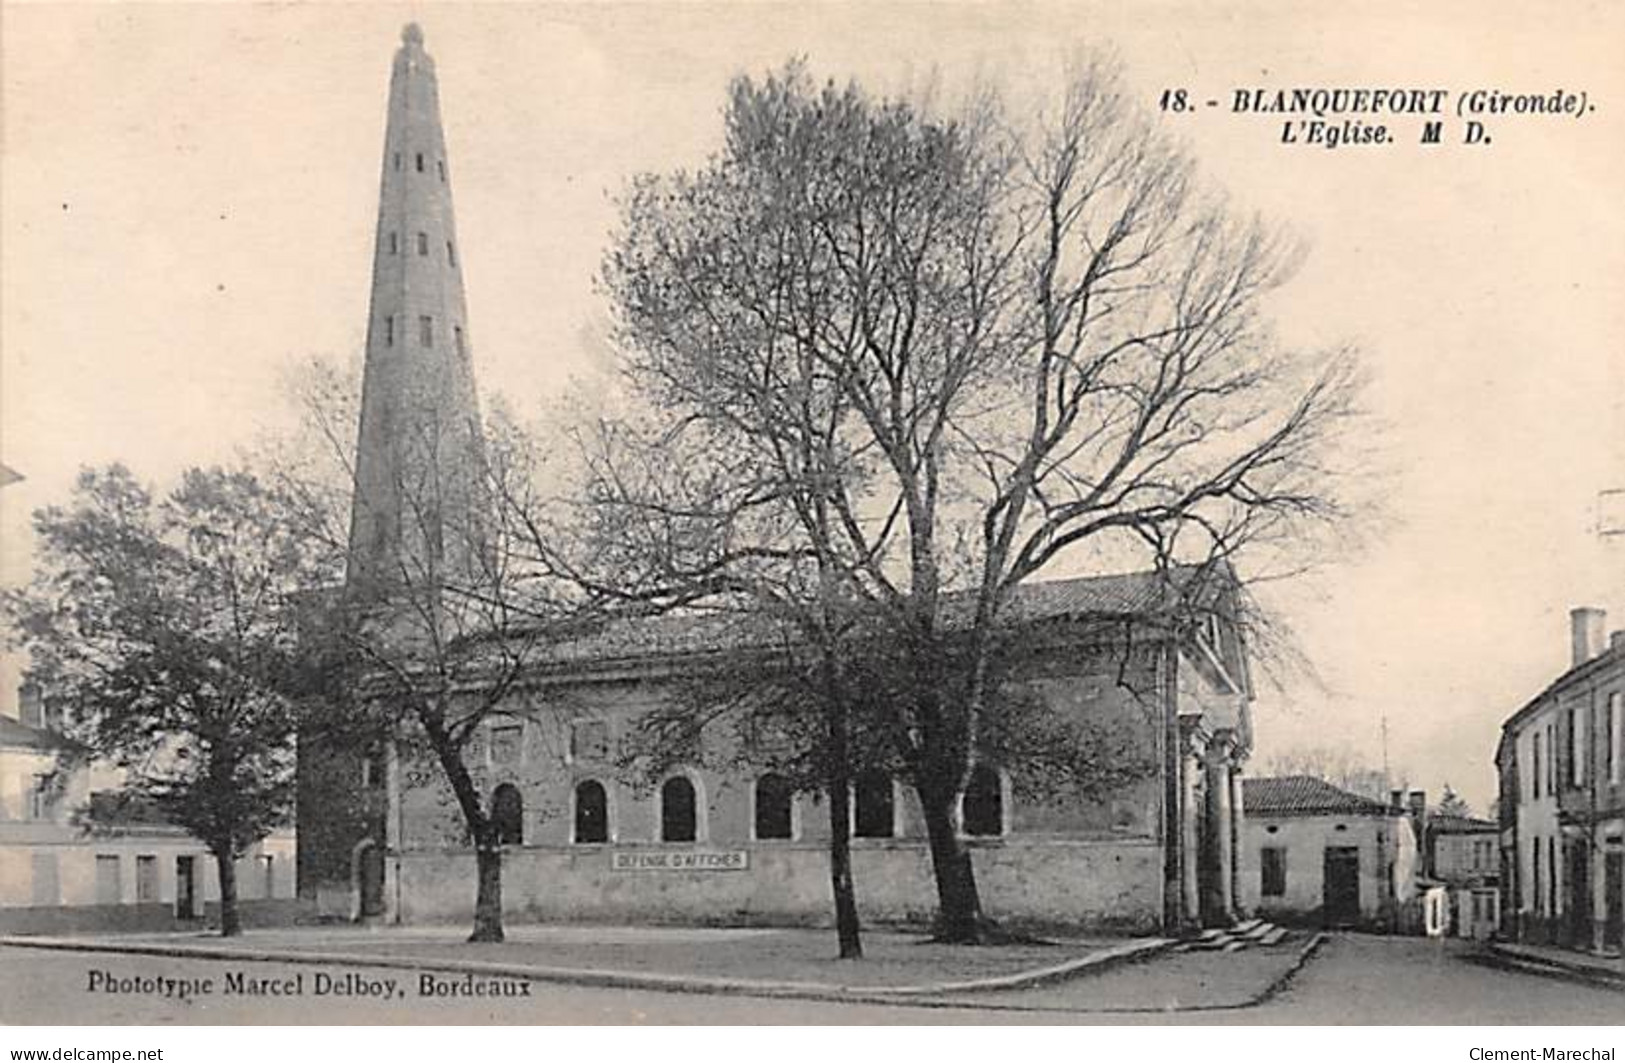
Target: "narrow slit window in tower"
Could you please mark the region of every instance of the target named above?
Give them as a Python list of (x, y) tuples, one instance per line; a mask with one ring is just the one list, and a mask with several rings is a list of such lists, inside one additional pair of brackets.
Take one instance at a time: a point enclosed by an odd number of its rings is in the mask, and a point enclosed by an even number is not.
[(422, 174), (425, 170), (424, 154), (420, 152), (416, 154), (416, 171)]
[(433, 347), (433, 320), (431, 316), (424, 315), (420, 317), (420, 341), (422, 346), (427, 347)]
[(446, 172), (444, 160), (437, 160), (437, 166), (439, 178), (442, 183), (445, 183), (446, 179)]
[(386, 347), (392, 347), (394, 340), (393, 316), (386, 316), (384, 319), (384, 341)]
[(393, 256), (398, 254), (398, 233), (394, 231), (390, 231), (388, 238), (388, 253)]
[(453, 330), (454, 334), (454, 340), (456, 353), (460, 356), (465, 355), (463, 330), (460, 326), (454, 326)]
[(420, 256), (426, 256), (428, 253), (428, 245), (427, 234), (420, 231), (417, 235), (417, 240), (418, 252)]
[(455, 269), (457, 266), (457, 260), (454, 243), (448, 240), (446, 246), (449, 265)]
[(393, 154), (393, 169), (398, 172), (402, 167), (402, 154), (398, 151)]

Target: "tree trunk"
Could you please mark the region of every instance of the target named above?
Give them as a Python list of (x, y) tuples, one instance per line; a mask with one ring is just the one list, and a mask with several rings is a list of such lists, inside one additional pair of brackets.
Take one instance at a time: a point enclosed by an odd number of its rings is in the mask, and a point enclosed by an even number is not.
[(230, 854), (216, 851), (215, 855), (218, 873), (220, 897), (221, 927), (221, 936), (226, 937), (239, 936), (242, 932), (238, 907), (235, 860)]
[(955, 788), (943, 786), (916, 787), (926, 826), (939, 902), (939, 908), (934, 933), (935, 939), (944, 943), (980, 944), (988, 942), (988, 929), (982, 913), (970, 855), (961, 844), (956, 832), (952, 814), (952, 805), (956, 795)]
[(495, 825), (483, 805), (473, 779), (462, 758), (462, 747), (453, 741), (444, 724), (446, 713), (433, 703), (427, 701), (419, 710), (419, 719), (451, 786), (475, 846), (477, 861), (477, 887), (474, 928), (469, 942), (502, 942), (505, 938), (502, 922), (502, 851)]
[(845, 767), (847, 751), (845, 720), (840, 718), (839, 710), (831, 709), (830, 730), (831, 745), (829, 769), (826, 774), (829, 812), (830, 838), (829, 844), (830, 870), (840, 959), (862, 959), (861, 930), (855, 899), (855, 890), (851, 866), (850, 833), (850, 781)]
[(469, 942), (502, 942), (505, 938), (502, 919), (502, 851), (500, 845), (482, 838), (476, 845), (478, 880), (474, 929)]

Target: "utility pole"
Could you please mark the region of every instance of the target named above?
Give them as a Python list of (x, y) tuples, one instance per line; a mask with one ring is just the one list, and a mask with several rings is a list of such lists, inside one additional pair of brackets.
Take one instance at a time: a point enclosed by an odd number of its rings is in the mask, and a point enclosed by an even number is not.
[(1381, 734), (1382, 772), (1385, 792), (1390, 795), (1392, 791), (1392, 780), (1390, 772), (1388, 749), (1388, 724), (1385, 712), (1380, 718)]

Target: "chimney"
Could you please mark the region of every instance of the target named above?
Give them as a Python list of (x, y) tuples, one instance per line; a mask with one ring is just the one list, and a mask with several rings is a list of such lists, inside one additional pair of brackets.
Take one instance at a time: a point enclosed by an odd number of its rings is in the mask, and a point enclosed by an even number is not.
[(1420, 856), (1420, 869), (1423, 874), (1431, 877), (1435, 875), (1435, 866), (1434, 855), (1428, 838), (1427, 827), (1426, 790), (1412, 790), (1409, 794), (1409, 817)]
[(1620, 629), (1612, 632), (1609, 637), (1609, 650), (1616, 652), (1625, 649), (1625, 629)]
[(1591, 607), (1579, 607), (1571, 610), (1571, 627), (1573, 666), (1581, 665), (1603, 652), (1606, 628), (1606, 614), (1604, 610)]
[(1394, 813), (1403, 812), (1405, 808), (1405, 791), (1398, 789), (1394, 789), (1390, 791), (1390, 808)]

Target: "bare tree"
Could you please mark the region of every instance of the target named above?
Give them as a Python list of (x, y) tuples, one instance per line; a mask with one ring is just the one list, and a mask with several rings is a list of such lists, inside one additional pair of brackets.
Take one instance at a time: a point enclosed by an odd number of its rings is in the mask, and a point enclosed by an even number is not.
[[(689, 434), (719, 481), (734, 461), (757, 491), (737, 516), (774, 529), (778, 551), (817, 557), (842, 595), (878, 610), (906, 657), (912, 680), (895, 708), (900, 760), (924, 810), (939, 899), (939, 934), (948, 941), (982, 941), (986, 931), (969, 856), (957, 837), (953, 813), (994, 706), (992, 665), (1009, 633), (1006, 610), (1016, 589), (1064, 557), (1088, 564), (1130, 558), (1168, 571), (1169, 623), (1190, 623), (1215, 600), (1214, 583), (1235, 581), (1237, 557), (1302, 558), (1313, 534), (1345, 515), (1328, 463), (1357, 391), (1351, 358), (1281, 348), (1264, 325), (1262, 302), (1290, 273), (1291, 255), (1260, 224), (1239, 222), (1197, 187), (1190, 163), (1127, 105), (1110, 70), (1093, 64), (1075, 75), (1056, 114), (1019, 122), (985, 96), (963, 117), (943, 118), (851, 88), (815, 87), (800, 69), (732, 86), (723, 151), (696, 172), (639, 179), (624, 202), (622, 227), (605, 267), (632, 390), (672, 424), (664, 442)], [(806, 405), (819, 412), (815, 462), (783, 443)]]
[(1345, 790), (1386, 804), (1393, 789), (1407, 789), (1408, 771), (1402, 767), (1386, 769), (1371, 764), (1358, 753), (1345, 748), (1307, 747), (1271, 756), (1262, 766), (1263, 773), (1271, 775), (1305, 775), (1322, 780)]
[[(303, 368), (293, 383), (303, 420), (301, 441), (277, 448), (275, 475), (306, 514), (304, 524), (349, 563), (346, 586), (319, 599), (322, 615), (307, 628), (322, 652), (326, 699), (343, 711), (321, 713), (308, 723), (337, 741), (393, 743), (404, 759), (429, 761), (443, 778), (475, 850), (478, 873), (472, 941), (503, 941), (502, 884), (503, 821), (481, 790), (469, 756), (483, 730), (500, 720), (524, 721), (543, 711), (514, 695), (520, 682), (557, 642), (585, 633), (599, 614), (577, 585), (551, 577), (533, 546), (548, 541), (539, 447), (513, 420), (500, 412), (485, 424), (443, 425), (430, 416), (399, 428), (407, 437), (393, 441), (408, 456), (394, 465), (389, 483), (373, 484), (367, 496), (352, 494), (356, 472), (349, 436), (342, 428), (358, 405), (344, 376), (319, 362)], [(385, 527), (392, 546), (358, 559), (353, 527)], [(368, 506), (388, 507), (382, 516), (358, 512)]]
[[(672, 763), (704, 760), (701, 735), (722, 725), (750, 735), (777, 734), (782, 740), (769, 749), (754, 741), (733, 744), (749, 760), (767, 759), (799, 788), (817, 788), (827, 795), (832, 893), (840, 957), (860, 958), (862, 950), (850, 856), (850, 789), (855, 763), (864, 759), (853, 741), (857, 696), (848, 661), (862, 614), (841, 577), (843, 562), (832, 554), (831, 514), (817, 484), (839, 478), (834, 432), (841, 420), (827, 383), (808, 378), (786, 399), (774, 377), (762, 382), (754, 401), (784, 403), (775, 435), (760, 453), (693, 421), (685, 432), (607, 424), (579, 435), (587, 462), (586, 497), (571, 528), (530, 535), (536, 559), (598, 600), (641, 612), (696, 607), (735, 633), (728, 663), (716, 669), (701, 669), (680, 684), (674, 702), (637, 720), (633, 758), (655, 774)], [(807, 544), (799, 529), (822, 530)], [(805, 360), (793, 371), (812, 372)]]

